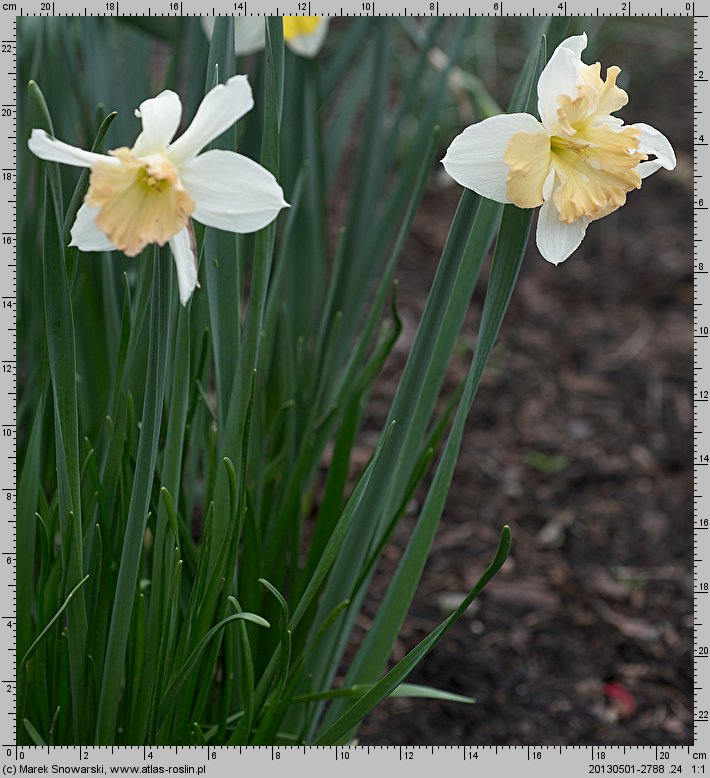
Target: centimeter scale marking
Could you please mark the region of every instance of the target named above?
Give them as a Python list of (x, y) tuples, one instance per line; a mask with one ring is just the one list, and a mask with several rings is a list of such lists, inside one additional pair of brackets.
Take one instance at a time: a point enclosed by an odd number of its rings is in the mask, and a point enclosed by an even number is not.
[(395, 0), (378, 0), (377, 7), (374, 0), (368, 0), (358, 3), (355, 10), (345, 6), (335, 7), (328, 5), (323, 6), (297, 0), (285, 6), (275, 6), (266, 11), (253, 9), (260, 7), (259, 2), (238, 0), (227, 9), (216, 7), (191, 10), (181, 2), (167, 2), (167, 9), (152, 7), (133, 11), (127, 1), (120, 4), (115, 0), (110, 0), (95, 8), (79, 7), (66, 10), (56, 7), (54, 2), (40, 2), (38, 8), (10, 3), (0, 3), (0, 10), (9, 11), (26, 16), (202, 16), (208, 14), (214, 16), (312, 15), (324, 15), (345, 17), (364, 16), (432, 16), (463, 17), (474, 16), (497, 17), (584, 16), (611, 17), (651, 17), (660, 16), (705, 18), (695, 13), (695, 2), (680, 3), (681, 9), (670, 9), (659, 6), (651, 10), (631, 10), (631, 2), (620, 2), (618, 10), (607, 10), (597, 5), (593, 11), (581, 4), (563, 2), (540, 6), (532, 6), (523, 11), (509, 10), (507, 6), (514, 3), (508, 0), (505, 10), (502, 3), (489, 0), (478, 7), (455, 7), (453, 3), (423, 2), (416, 6), (398, 6)]
[[(503, 769), (514, 775), (549, 777), (602, 774), (710, 776), (710, 618), (710, 560), (703, 559), (710, 549), (710, 443), (702, 435), (710, 426), (710, 385), (704, 384), (702, 368), (710, 362), (710, 261), (701, 250), (709, 229), (710, 186), (700, 171), (707, 169), (710, 128), (703, 111), (709, 104), (710, 49), (701, 44), (710, 39), (710, 22), (704, 1), (666, 3), (665, 7), (640, 0), (613, 0), (590, 9), (582, 0), (527, 5), (519, 0), (485, 0), (474, 8), (452, 0), (398, 5), (396, 0), (356, 0), (341, 8), (297, 0), (272, 6), (250, 0), (237, 0), (207, 9), (198, 3), (169, 1), (147, 8), (136, 0), (102, 0), (92, 9), (64, 0), (57, 2), (38, 0), (24, 4), (0, 2), (2, 25), (0, 76), (2, 130), (9, 141), (0, 146), (0, 178), (3, 196), (9, 204), (0, 223), (0, 282), (5, 295), (0, 296), (0, 392), (11, 399), (0, 403), (0, 531), (3, 549), (0, 553), (0, 709), (0, 760), (3, 774), (171, 774), (219, 776), (253, 768), (266, 777), (292, 770), (307, 770), (317, 778), (341, 771), (359, 774), (374, 767), (380, 772), (401, 765), (418, 773), (445, 766), (452, 776), (468, 775), (477, 770)], [(693, 16), (694, 88), (693, 123), (694, 258), (694, 640), (692, 661), (694, 673), (694, 746), (440, 746), (250, 747), (19, 747), (15, 745), (16, 659), (15, 655), (16, 449), (16, 192), (17, 16), (115, 16), (119, 15), (198, 16), (210, 11), (214, 15), (271, 15), (541, 16)], [(564, 740), (564, 732), (552, 734)]]

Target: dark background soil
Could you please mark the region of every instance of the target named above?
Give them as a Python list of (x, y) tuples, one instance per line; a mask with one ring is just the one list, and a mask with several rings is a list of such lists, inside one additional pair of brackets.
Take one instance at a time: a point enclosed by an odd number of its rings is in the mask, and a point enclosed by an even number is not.
[[(557, 269), (544, 261), (531, 242), (504, 326), (472, 412), (453, 485), (431, 557), (392, 660), (398, 660), (448, 614), (477, 579), (491, 557), (504, 522), (513, 528), (513, 550), (504, 570), (408, 680), (476, 697), (476, 705), (400, 699), (387, 701), (367, 719), (359, 735), (362, 744), (687, 744), (692, 743), (692, 270), (692, 62), (689, 55), (663, 54), (669, 35), (682, 38), (690, 51), (691, 20), (677, 20), (676, 28), (662, 22), (619, 55), (617, 44), (601, 62), (632, 67), (631, 104), (621, 114), (627, 122), (645, 121), (667, 133), (678, 153), (678, 169), (648, 178), (623, 209), (593, 225), (579, 251)], [(460, 192), (440, 176), (432, 181), (399, 270), (404, 333), (372, 399), (371, 430), (380, 430), (413, 337)], [(358, 629), (366, 630), (417, 517), (415, 503), (381, 565)], [(476, 291), (460, 350), (450, 369), (449, 391), (464, 377), (475, 338), (484, 289)]]

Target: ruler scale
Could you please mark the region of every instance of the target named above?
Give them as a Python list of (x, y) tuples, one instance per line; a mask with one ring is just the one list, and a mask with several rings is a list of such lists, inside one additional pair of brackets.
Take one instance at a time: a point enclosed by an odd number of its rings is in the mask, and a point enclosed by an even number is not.
[[(0, 82), (3, 133), (0, 160), (3, 206), (0, 224), (0, 281), (2, 288), (0, 315), (0, 503), (2, 507), (0, 557), (0, 761), (4, 775), (33, 774), (170, 774), (221, 776), (245, 769), (267, 777), (307, 771), (318, 778), (336, 773), (359, 775), (368, 770), (409, 769), (417, 773), (445, 769), (450, 776), (488, 774), (494, 769), (513, 776), (651, 775), (710, 776), (710, 463), (710, 382), (703, 371), (710, 363), (710, 257), (704, 257), (703, 244), (710, 240), (710, 180), (705, 172), (710, 162), (710, 20), (705, 2), (645, 2), (641, 0), (612, 0), (590, 7), (580, 0), (548, 0), (528, 5), (520, 0), (485, 0), (473, 6), (454, 0), (408, 0), (401, 5), (395, 0), (352, 0), (342, 7), (300, 0), (283, 0), (273, 7), (250, 0), (226, 2), (207, 8), (194, 1), (159, 0), (147, 8), (137, 0), (102, 0), (89, 8), (69, 0), (36, 0), (28, 3), (0, 2), (2, 28)], [(16, 182), (17, 16), (199, 16), (204, 14), (227, 15), (458, 16), (540, 17), (550, 15), (626, 17), (681, 16), (693, 18), (694, 86), (693, 124), (694, 260), (694, 590), (694, 632), (693, 655), (694, 685), (694, 742), (692, 746), (472, 746), (435, 747), (399, 746), (291, 747), (19, 747), (15, 745), (16, 659), (15, 655), (16, 447)]]
[(0, 673), (3, 695), (2, 743), (9, 742), (8, 737), (15, 738), (14, 710), (16, 700), (15, 672), (16, 668), (15, 645), (15, 578), (16, 522), (15, 518), (17, 478), (16, 465), (16, 244), (17, 126), (16, 103), (17, 94), (16, 45), (17, 22), (14, 16), (4, 21), (0, 45), (2, 89), (2, 131), (1, 174), (3, 207), (4, 216), (0, 228), (0, 245), (3, 249), (0, 264), (0, 280), (3, 292), (1, 299), (0, 370), (0, 431), (0, 503), (3, 507), (2, 516), (2, 537), (0, 609), (2, 644), (2, 669)]

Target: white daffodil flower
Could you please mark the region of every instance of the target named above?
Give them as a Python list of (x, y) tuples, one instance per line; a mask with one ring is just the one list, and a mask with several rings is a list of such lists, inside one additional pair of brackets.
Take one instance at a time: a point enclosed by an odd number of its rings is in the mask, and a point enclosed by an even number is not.
[[(311, 58), (315, 57), (320, 50), (327, 34), (329, 22), (329, 17), (313, 16), (283, 16), (284, 42), (293, 52), (302, 57)], [(262, 50), (265, 46), (265, 17), (235, 17), (234, 24), (235, 51), (236, 55), (247, 55)], [(214, 27), (214, 17), (202, 17), (201, 21), (207, 37), (211, 40)]]
[(640, 187), (643, 179), (661, 167), (672, 170), (677, 162), (670, 143), (662, 133), (646, 124), (624, 125), (622, 120), (611, 115), (627, 104), (629, 96), (615, 84), (621, 69), (615, 66), (607, 68), (605, 81), (600, 78), (601, 64), (587, 65), (580, 58), (587, 44), (587, 34), (569, 37), (558, 46), (540, 76), (537, 87), (539, 120), (527, 113), (494, 116), (469, 127), (453, 140), (442, 162), (448, 174), (460, 184), (492, 200), (525, 208), (541, 206), (537, 228), (537, 246), (543, 258), (556, 265), (570, 256), (581, 243), (589, 223), (610, 214), (625, 203), (627, 193)]
[(182, 107), (178, 94), (168, 90), (142, 103), (135, 113), (142, 122), (142, 130), (132, 148), (123, 147), (110, 151), (108, 155), (85, 151), (54, 139), (43, 130), (34, 129), (28, 142), (30, 150), (42, 159), (91, 169), (88, 190), (71, 231), (71, 245), (88, 252), (118, 250), (135, 257), (149, 244), (170, 245), (176, 265), (181, 303), (185, 306), (197, 284), (197, 266), (191, 217), (208, 226), (238, 233), (254, 232), (269, 224), (286, 204), (282, 189), (272, 174), (250, 158), (225, 150), (200, 151), (253, 108), (252, 92), (246, 76), (235, 76), (206, 94), (190, 126), (177, 140), (172, 141), (181, 119)]

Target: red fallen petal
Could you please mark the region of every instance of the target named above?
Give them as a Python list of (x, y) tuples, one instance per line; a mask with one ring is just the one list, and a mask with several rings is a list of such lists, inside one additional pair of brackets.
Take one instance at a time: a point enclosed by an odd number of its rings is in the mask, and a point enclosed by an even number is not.
[(630, 691), (620, 684), (613, 682), (606, 682), (603, 687), (604, 693), (609, 699), (617, 704), (621, 708), (621, 712), (626, 716), (631, 716), (636, 712), (637, 704), (634, 696)]

